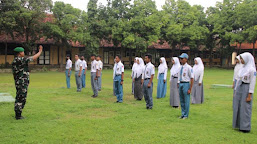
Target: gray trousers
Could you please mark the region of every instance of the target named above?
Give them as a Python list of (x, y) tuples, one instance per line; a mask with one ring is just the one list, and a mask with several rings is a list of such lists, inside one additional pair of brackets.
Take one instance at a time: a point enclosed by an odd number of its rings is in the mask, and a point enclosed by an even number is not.
[(77, 91), (81, 91), (82, 87), (82, 73), (80, 77), (79, 75), (79, 71), (76, 71), (75, 74), (76, 83), (77, 87)]
[(148, 84), (150, 80), (151, 79), (146, 79), (148, 80), (144, 80), (143, 86), (143, 90), (144, 98), (146, 102), (146, 107), (151, 108), (153, 107), (153, 100), (152, 96), (153, 88), (153, 83), (152, 83), (150, 88), (148, 88)]
[[(253, 100), (250, 102), (246, 102), (246, 98), (248, 97), (249, 89), (249, 84), (240, 84), (243, 82), (240, 80), (236, 88), (235, 94), (233, 98), (233, 128), (238, 128), (241, 130), (246, 130), (250, 131), (251, 129), (251, 124), (252, 106), (252, 102)], [(251, 97), (253, 98), (253, 96)]]
[(96, 74), (96, 72), (91, 72), (91, 85), (94, 95), (94, 96), (98, 96), (98, 80), (95, 80)]

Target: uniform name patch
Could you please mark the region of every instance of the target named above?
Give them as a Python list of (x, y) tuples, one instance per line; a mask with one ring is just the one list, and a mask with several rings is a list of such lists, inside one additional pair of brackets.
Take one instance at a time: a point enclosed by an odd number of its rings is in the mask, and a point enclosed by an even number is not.
[(254, 76), (256, 76), (256, 72), (254, 72)]

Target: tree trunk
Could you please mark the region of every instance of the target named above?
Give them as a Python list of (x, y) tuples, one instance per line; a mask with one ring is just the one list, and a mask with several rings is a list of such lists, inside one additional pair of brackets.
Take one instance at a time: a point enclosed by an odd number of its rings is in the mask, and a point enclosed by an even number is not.
[(241, 47), (242, 43), (240, 43), (239, 48), (239, 50), (237, 54), (238, 56), (241, 52)]
[(5, 43), (5, 65), (7, 68), (7, 40)]
[(213, 67), (213, 59), (212, 58), (213, 48), (210, 48), (209, 53), (210, 51), (209, 60), (209, 66), (212, 67)]
[(175, 45), (173, 43), (171, 46), (171, 57), (175, 56), (174, 55), (175, 49)]
[(255, 45), (256, 41), (254, 41), (253, 44), (253, 48), (252, 52), (254, 57), (255, 57)]
[(132, 61), (132, 51), (130, 47), (129, 52), (129, 67), (133, 66), (132, 65), (131, 63)]
[(63, 57), (64, 59), (63, 55), (63, 51), (64, 53), (63, 48), (61, 48), (61, 58), (60, 69), (63, 70)]

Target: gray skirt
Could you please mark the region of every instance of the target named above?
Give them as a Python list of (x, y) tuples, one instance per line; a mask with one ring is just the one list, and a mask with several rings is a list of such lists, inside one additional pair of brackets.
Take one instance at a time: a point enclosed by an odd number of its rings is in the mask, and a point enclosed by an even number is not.
[(199, 79), (196, 81), (194, 81), (191, 93), (192, 101), (191, 100), (192, 104), (200, 104), (204, 102), (204, 96), (203, 83), (202, 83), (200, 87), (199, 85)]
[(141, 100), (143, 97), (143, 90), (141, 89), (143, 89), (141, 84), (142, 74), (140, 77), (136, 78), (135, 77), (134, 88), (134, 98), (138, 100)]
[(177, 84), (178, 84), (178, 78), (175, 78), (173, 76), (170, 82), (170, 105), (174, 107), (178, 107), (180, 104), (179, 92)]
[[(238, 128), (241, 130), (246, 130), (250, 131), (251, 129), (251, 124), (252, 106), (252, 102), (253, 100), (250, 102), (246, 102), (246, 98), (248, 97), (249, 91), (249, 84), (242, 84), (242, 82), (240, 79), (236, 88), (235, 94), (233, 100), (233, 128)], [(253, 94), (252, 97), (253, 98)]]

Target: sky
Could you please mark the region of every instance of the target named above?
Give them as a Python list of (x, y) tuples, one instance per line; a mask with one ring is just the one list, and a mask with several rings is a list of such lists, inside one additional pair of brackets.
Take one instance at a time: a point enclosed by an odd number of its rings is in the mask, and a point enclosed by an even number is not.
[[(78, 8), (82, 10), (86, 10), (87, 8), (87, 4), (89, 0), (53, 0), (53, 2), (59, 1), (63, 1), (64, 3), (71, 4), (73, 7)], [(196, 5), (203, 5), (201, 6), (205, 7), (205, 9), (211, 6), (215, 6), (216, 2), (221, 2), (224, 0), (185, 0), (187, 1), (192, 5), (198, 4)], [(163, 4), (164, 6), (165, 0), (154, 0), (156, 3), (158, 9), (160, 10), (162, 6)], [(105, 5), (107, 4), (107, 0), (98, 0), (100, 4), (101, 3)]]

